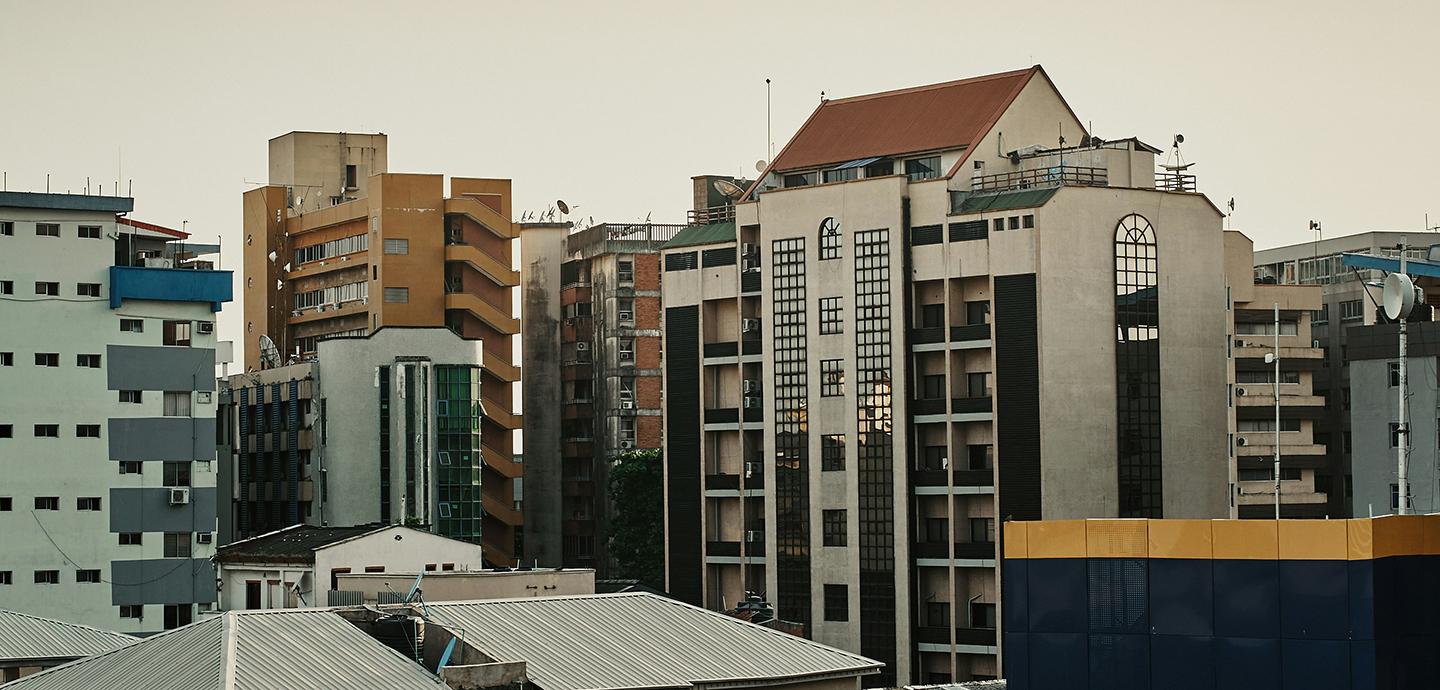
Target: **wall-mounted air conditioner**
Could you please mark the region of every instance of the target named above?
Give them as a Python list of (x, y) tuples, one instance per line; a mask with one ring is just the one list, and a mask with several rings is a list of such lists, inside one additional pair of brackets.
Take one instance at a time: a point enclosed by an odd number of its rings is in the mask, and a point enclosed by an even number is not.
[(619, 311), (618, 314), (618, 320), (622, 322), (633, 322), (634, 320), (632, 312), (628, 311)]
[(632, 440), (621, 440), (619, 446), (622, 450), (632, 450), (635, 446), (635, 442)]
[(745, 536), (745, 541), (748, 543), (756, 543), (764, 541), (764, 535), (762, 531), (758, 530), (747, 530)]
[(742, 320), (742, 332), (748, 333), (760, 331), (761, 326), (760, 319), (756, 318), (746, 318)]
[(745, 478), (750, 478), (763, 475), (763, 466), (761, 462), (749, 461), (744, 464), (745, 470)]
[(758, 397), (744, 397), (742, 405), (744, 409), (760, 409), (762, 405), (762, 400)]
[(214, 323), (209, 321), (199, 321), (197, 324), (197, 330), (199, 334), (208, 335), (214, 333)]
[(176, 506), (187, 505), (190, 501), (190, 488), (171, 488), (169, 491), (169, 505)]
[(635, 410), (635, 404), (633, 400), (622, 400), (620, 403), (620, 409), (625, 410)]

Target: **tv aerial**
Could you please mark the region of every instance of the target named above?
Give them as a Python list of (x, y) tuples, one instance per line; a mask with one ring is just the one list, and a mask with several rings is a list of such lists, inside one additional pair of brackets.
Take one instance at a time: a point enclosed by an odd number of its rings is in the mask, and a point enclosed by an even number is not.
[(273, 341), (268, 335), (262, 334), (259, 338), (260, 358), (262, 365), (262, 369), (268, 369), (280, 366), (280, 355), (278, 349)]
[(718, 179), (714, 181), (713, 186), (717, 192), (732, 200), (738, 199), (744, 194), (745, 190), (741, 187), (728, 180)]

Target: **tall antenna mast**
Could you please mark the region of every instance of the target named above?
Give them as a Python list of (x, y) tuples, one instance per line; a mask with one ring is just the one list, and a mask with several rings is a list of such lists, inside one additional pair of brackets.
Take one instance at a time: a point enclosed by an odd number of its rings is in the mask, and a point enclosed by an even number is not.
[[(1399, 404), (1398, 416), (1397, 483), (1397, 511), (1401, 516), (1408, 513), (1409, 492), (1408, 471), (1408, 451), (1409, 441), (1407, 400), (1408, 316), (1408, 309), (1402, 309), (1399, 318), (1398, 400)], [(1406, 255), (1407, 238), (1403, 235), (1400, 240), (1399, 253), (1399, 267), (1401, 276), (1405, 277), (1404, 283), (1408, 283)], [(1406, 286), (1413, 295), (1413, 288)]]
[(765, 81), (766, 85), (767, 113), (767, 160), (773, 160), (774, 155), (773, 148), (773, 140), (771, 130), (771, 79), (767, 77)]

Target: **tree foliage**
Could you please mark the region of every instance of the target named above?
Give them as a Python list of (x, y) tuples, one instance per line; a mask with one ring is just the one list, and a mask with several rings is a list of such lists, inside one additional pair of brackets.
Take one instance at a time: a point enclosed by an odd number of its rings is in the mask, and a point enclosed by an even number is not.
[(634, 579), (657, 589), (664, 589), (663, 504), (663, 459), (660, 451), (652, 449), (625, 452), (619, 455), (609, 473), (608, 487), (612, 508), (609, 523), (609, 552), (614, 565), (612, 576), (618, 579)]

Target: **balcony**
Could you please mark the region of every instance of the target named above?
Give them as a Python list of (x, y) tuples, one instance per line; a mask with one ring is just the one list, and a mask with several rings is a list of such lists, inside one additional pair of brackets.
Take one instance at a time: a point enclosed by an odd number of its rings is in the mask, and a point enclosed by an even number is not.
[(731, 424), (739, 422), (739, 408), (735, 407), (729, 407), (727, 408), (707, 408), (704, 412), (704, 422), (707, 424)]
[(706, 554), (709, 556), (718, 556), (739, 557), (741, 554), (741, 542), (737, 541), (707, 541), (706, 546)]
[[(953, 486), (985, 487), (994, 485), (994, 476), (991, 470), (956, 470), (951, 473)], [(911, 473), (915, 486), (929, 486), (942, 487), (947, 486), (945, 470), (916, 470)]]
[(741, 294), (758, 293), (761, 291), (761, 273), (757, 270), (749, 270), (741, 272), (740, 287)]
[(197, 302), (209, 303), (212, 312), (219, 312), (223, 303), (232, 301), (232, 272), (224, 271), (130, 266), (111, 266), (109, 275), (110, 285), (110, 309), (119, 309), (124, 300), (141, 300)]
[(734, 357), (738, 356), (739, 352), (738, 342), (734, 341), (722, 342), (705, 343), (703, 347), (703, 354), (704, 358)]
[[(954, 398), (950, 400), (951, 414), (957, 415), (966, 414), (990, 413), (992, 409), (992, 397), (988, 396), (976, 397)], [(945, 398), (928, 398), (914, 400), (911, 405), (912, 413), (917, 416), (940, 415), (946, 415)]]
[[(988, 647), (996, 646), (996, 633), (995, 629), (979, 628), (964, 628), (958, 627), (954, 629), (955, 644)], [(951, 630), (946, 627), (927, 627), (916, 628), (916, 641), (920, 643), (947, 645), (951, 644)]]
[(705, 488), (708, 490), (733, 490), (738, 491), (740, 486), (740, 476), (736, 474), (730, 474), (718, 473), (716, 474), (707, 474), (705, 478)]
[[(987, 560), (996, 558), (996, 551), (994, 542), (986, 542), (976, 543), (966, 542), (954, 544), (954, 558), (958, 560)], [(948, 545), (944, 542), (928, 542), (916, 542), (912, 547), (912, 557), (918, 559), (949, 559)]]
[(1103, 187), (1108, 186), (1108, 173), (1106, 168), (1064, 165), (1057, 165), (1041, 168), (985, 175), (973, 178), (971, 189), (972, 193), (1004, 191), (1065, 186), (1088, 186)]
[(687, 222), (692, 225), (706, 225), (725, 222), (733, 222), (735, 218), (735, 205), (723, 205), (691, 210), (687, 211)]

